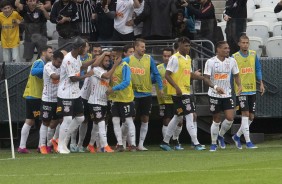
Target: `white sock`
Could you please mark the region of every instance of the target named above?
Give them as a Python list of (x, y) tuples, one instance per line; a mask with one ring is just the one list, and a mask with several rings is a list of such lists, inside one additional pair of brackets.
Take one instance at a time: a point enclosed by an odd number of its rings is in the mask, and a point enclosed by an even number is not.
[(55, 129), (50, 129), (52, 128), (48, 127), (47, 136), (47, 146), (52, 146), (52, 144), (50, 140), (51, 140), (54, 135), (55, 131)]
[(97, 138), (98, 135), (99, 137), (99, 129), (98, 125), (93, 122), (93, 128), (92, 126), (91, 136), (89, 144), (93, 146), (94, 146), (95, 142), (98, 143)]
[(249, 127), (248, 119), (250, 118), (246, 117), (242, 117), (241, 128), (242, 126), (242, 131), (244, 135), (246, 142), (250, 142), (250, 138)]
[(107, 137), (105, 129), (105, 122), (104, 120), (98, 123), (99, 133), (100, 144), (101, 148), (102, 148), (108, 145), (107, 141)]
[(135, 125), (133, 121), (133, 118), (132, 117), (128, 117), (124, 120), (127, 122), (124, 122), (128, 125), (126, 125), (128, 128), (128, 132), (129, 144), (133, 146), (136, 146), (136, 132)]
[(179, 138), (179, 136), (182, 130), (183, 126), (179, 126), (181, 127), (177, 126), (173, 134), (173, 138), (171, 139), (176, 140), (180, 139)]
[[(241, 125), (237, 133), (235, 134), (239, 137), (241, 137), (242, 133), (243, 135), (242, 127)], [(249, 128), (252, 122), (249, 118), (248, 121), (248, 122)]]
[(21, 136), (20, 145), (19, 147), (23, 149), (24, 148), (26, 148), (26, 144), (28, 136), (29, 136), (29, 132), (31, 128), (31, 126), (26, 123), (25, 123), (22, 128), (21, 132)]
[(163, 125), (162, 128), (162, 133), (164, 139), (167, 129), (168, 126)]
[(216, 144), (217, 138), (218, 138), (219, 130), (220, 123), (217, 123), (213, 121), (212, 125), (211, 126), (210, 133), (211, 131), (211, 136), (212, 144)]
[(112, 119), (114, 131), (118, 144), (118, 145), (122, 145), (123, 144), (122, 141), (122, 136), (120, 124), (120, 118), (118, 117), (113, 117)]
[(73, 118), (69, 126), (68, 132), (65, 138), (65, 140), (64, 140), (66, 145), (68, 145), (69, 141), (71, 137), (71, 136), (76, 129), (78, 129), (78, 128), (84, 120), (84, 116), (77, 116), (79, 117), (75, 117), (74, 120)]
[(167, 127), (167, 130), (165, 136), (163, 140), (164, 142), (169, 144), (169, 142), (176, 129), (178, 124), (183, 118), (183, 116), (179, 116), (175, 115), (174, 116), (169, 123)]
[(46, 146), (46, 142), (47, 136), (48, 127), (46, 126), (42, 123), (40, 127), (40, 132), (39, 130), (40, 136), (39, 135), (40, 142), (40, 146)]
[(87, 131), (88, 125), (87, 123), (81, 123), (80, 127), (79, 128), (79, 140), (77, 145), (78, 147), (82, 147)]
[(140, 131), (139, 142), (138, 147), (141, 147), (142, 149), (146, 136), (146, 135), (148, 131), (148, 122), (144, 123), (143, 121), (141, 124)]
[(128, 136), (129, 132), (128, 131), (128, 127), (127, 123), (123, 122), (121, 126), (122, 136), (123, 146), (126, 147), (126, 141), (128, 140)]
[(193, 122), (196, 134), (197, 137), (197, 122), (195, 121)]
[(191, 113), (189, 114), (188, 114), (185, 116), (186, 120), (186, 127), (188, 132), (191, 137), (191, 139), (194, 144), (194, 145), (198, 145), (199, 143), (198, 141), (196, 132), (193, 121), (193, 114)]
[(53, 137), (54, 140), (58, 139), (59, 137), (60, 128), (61, 124), (58, 124), (56, 128), (55, 133)]
[(225, 133), (231, 128), (233, 121), (229, 121), (226, 119), (222, 122), (221, 127), (219, 133), (220, 136), (223, 137), (224, 137)]
[(69, 144), (76, 145), (77, 145), (77, 137), (78, 129), (80, 128), (76, 128), (71, 134), (71, 143)]
[(59, 136), (58, 147), (59, 151), (61, 147), (64, 143), (65, 145), (64, 141), (66, 137), (68, 132), (69, 126), (71, 124), (72, 120), (72, 116), (64, 116), (63, 119), (63, 121), (61, 125), (59, 131)]

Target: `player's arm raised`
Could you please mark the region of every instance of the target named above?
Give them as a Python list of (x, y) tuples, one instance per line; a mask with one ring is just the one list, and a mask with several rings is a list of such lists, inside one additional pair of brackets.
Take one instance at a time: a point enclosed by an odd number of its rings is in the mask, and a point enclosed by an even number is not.
[(119, 58), (115, 58), (114, 63), (111, 69), (107, 72), (103, 74), (102, 73), (102, 78), (106, 79), (110, 79), (118, 65), (119, 65), (122, 59), (121, 57), (117, 57)]

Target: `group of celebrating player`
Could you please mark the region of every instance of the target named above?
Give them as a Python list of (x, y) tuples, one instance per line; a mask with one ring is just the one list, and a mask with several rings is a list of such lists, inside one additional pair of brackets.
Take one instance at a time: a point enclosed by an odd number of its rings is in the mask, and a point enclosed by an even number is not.
[[(235, 102), (232, 97), (232, 74), (234, 77), (237, 100), (241, 110), (242, 118), (241, 126), (237, 134), (232, 137), (238, 149), (243, 149), (239, 138), (243, 134), (245, 138), (247, 148), (257, 148), (251, 142), (249, 134), (249, 126), (253, 119), (255, 110), (256, 78), (260, 81), (260, 92), (264, 93), (260, 63), (255, 52), (248, 49), (249, 41), (248, 36), (241, 36), (239, 44), (241, 50), (229, 57), (229, 46), (225, 41), (217, 42), (216, 47), (216, 56), (208, 60), (205, 65), (204, 77), (199, 71), (193, 72), (191, 60), (189, 56), (190, 46), (190, 40), (185, 37), (179, 38), (174, 49), (168, 48), (163, 49), (163, 63), (157, 66), (151, 56), (145, 53), (145, 40), (137, 39), (132, 46), (126, 46), (122, 49), (116, 46), (111, 52), (106, 51), (101, 54), (85, 60), (89, 46), (86, 41), (78, 37), (74, 42), (72, 51), (64, 54), (60, 51), (53, 52), (51, 47), (46, 46), (42, 51), (41, 58), (33, 63), (24, 94), (26, 101), (26, 114), (27, 118), (22, 129), (20, 145), (18, 149), (18, 153), (27, 153), (26, 144), (30, 129), (38, 117), (43, 121), (40, 128), (39, 151), (43, 154), (49, 154), (53, 148), (55, 152), (66, 154), (73, 152), (84, 152), (83, 142), (87, 131), (87, 122), (93, 122), (90, 141), (86, 149), (91, 153), (100, 152), (115, 152), (107, 143), (107, 114), (111, 114), (117, 145), (114, 150), (120, 152), (125, 150), (127, 142), (130, 151), (146, 151), (144, 143), (148, 129), (149, 117), (152, 104), (152, 87), (155, 82), (160, 109), (160, 115), (163, 119), (163, 139), (160, 148), (166, 151), (185, 149), (179, 144), (178, 137), (181, 132), (184, 116), (186, 123), (186, 127), (195, 150), (202, 150), (207, 149), (197, 140), (197, 126), (194, 102), (191, 97), (190, 84), (191, 79), (202, 80), (210, 87), (208, 93), (210, 100), (210, 110), (213, 115), (213, 122), (211, 128), (211, 135), (212, 143), (209, 151), (216, 151), (218, 142), (221, 148), (225, 149), (224, 135), (230, 128), (233, 122)], [(136, 113), (140, 115), (141, 125), (138, 145), (136, 145), (136, 133), (134, 118)], [(224, 111), (226, 119), (221, 123), (220, 111)], [(79, 129), (79, 139), (77, 144), (76, 137)]]

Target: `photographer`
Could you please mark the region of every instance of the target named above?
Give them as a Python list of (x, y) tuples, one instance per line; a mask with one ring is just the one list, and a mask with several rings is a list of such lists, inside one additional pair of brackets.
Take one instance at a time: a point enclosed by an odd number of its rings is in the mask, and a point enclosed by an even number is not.
[[(65, 44), (73, 41), (75, 37), (79, 35), (79, 29), (77, 21), (79, 17), (78, 16), (77, 8), (76, 3), (71, 0), (60, 0), (56, 2), (55, 2), (52, 8), (50, 15), (50, 21), (53, 23), (57, 24), (56, 29), (59, 35), (58, 44), (59, 48)], [(65, 48), (66, 50), (70, 50), (70, 48)]]
[[(214, 43), (215, 43), (215, 32), (217, 24), (215, 16), (215, 9), (211, 1), (212, 0), (198, 0), (196, 1), (200, 3), (200, 5), (199, 9), (195, 8), (191, 3), (184, 0), (181, 0), (182, 7), (186, 7), (188, 12), (190, 16), (195, 16), (195, 28), (197, 32), (196, 39), (201, 40), (209, 40)], [(210, 44), (206, 44), (204, 43), (203, 45), (211, 50)]]

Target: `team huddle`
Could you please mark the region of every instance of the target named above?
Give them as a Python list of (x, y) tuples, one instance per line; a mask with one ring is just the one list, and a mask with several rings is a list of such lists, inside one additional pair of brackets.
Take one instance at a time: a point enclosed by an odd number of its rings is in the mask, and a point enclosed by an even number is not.
[[(123, 49), (116, 47), (111, 52), (106, 51), (85, 61), (83, 57), (89, 46), (86, 41), (78, 37), (74, 42), (72, 51), (64, 55), (61, 51), (53, 52), (51, 47), (47, 46), (42, 50), (41, 57), (33, 63), (26, 88), (23, 96), (26, 100), (26, 120), (22, 129), (20, 145), (18, 149), (18, 153), (30, 153), (25, 147), (31, 126), (35, 123), (35, 119), (40, 118), (41, 123), (38, 151), (42, 154), (47, 154), (53, 151), (63, 154), (67, 154), (71, 152), (85, 152), (83, 145), (89, 122), (93, 122), (90, 141), (86, 148), (90, 153), (101, 152), (120, 152), (125, 151), (127, 145), (129, 151), (144, 151), (148, 150), (144, 145), (147, 132), (152, 103), (152, 86), (156, 87), (160, 115), (163, 120), (162, 134), (163, 138), (160, 148), (166, 151), (184, 149), (178, 141), (179, 136), (182, 130), (183, 120), (186, 120), (186, 128), (191, 138), (193, 149), (198, 150), (206, 150), (205, 146), (200, 144), (197, 137), (197, 127), (195, 106), (191, 93), (191, 80), (202, 80), (209, 86), (210, 110), (213, 115), (213, 122), (211, 128), (211, 135), (212, 143), (209, 151), (217, 151), (217, 141), (221, 148), (225, 149), (224, 135), (230, 128), (233, 122), (235, 103), (232, 96), (232, 84), (233, 76), (235, 83), (234, 87), (242, 116), (242, 122), (239, 131), (232, 137), (238, 149), (242, 149), (240, 138), (244, 134), (247, 148), (257, 148), (250, 140), (249, 127), (254, 117), (255, 107), (256, 79), (260, 81), (260, 92), (264, 94), (264, 87), (262, 81), (261, 67), (255, 52), (248, 49), (249, 44), (248, 37), (242, 35), (239, 44), (241, 50), (229, 57), (229, 46), (225, 41), (218, 42), (216, 46), (216, 56), (208, 60), (205, 65), (204, 77), (199, 71), (192, 71), (192, 62), (189, 56), (190, 46), (190, 40), (185, 37), (179, 38), (174, 48), (164, 48), (163, 53), (163, 63), (156, 66), (154, 59), (149, 55), (145, 53), (145, 40), (137, 39), (132, 47), (128, 46)], [(108, 145), (107, 136), (107, 125), (108, 117), (111, 117), (117, 143), (114, 150)], [(137, 113), (140, 117), (141, 123), (139, 141), (136, 145), (136, 131), (134, 120)], [(224, 111), (226, 119), (221, 123), (220, 111)], [(77, 143), (76, 135), (78, 131), (79, 138)]]

